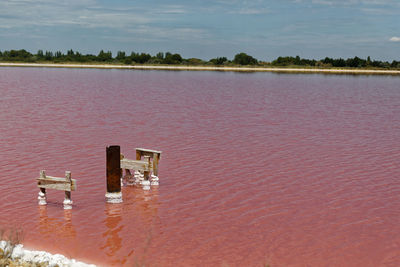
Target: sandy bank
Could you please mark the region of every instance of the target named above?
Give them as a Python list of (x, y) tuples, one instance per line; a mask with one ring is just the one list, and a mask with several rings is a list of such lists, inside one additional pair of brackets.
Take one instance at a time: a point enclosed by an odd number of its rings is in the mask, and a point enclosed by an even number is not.
[(267, 72), (290, 73), (315, 73), (338, 74), (347, 74), (370, 75), (400, 75), (400, 70), (378, 70), (356, 69), (327, 69), (285, 68), (275, 68), (253, 67), (223, 67), (201, 66), (183, 66), (147, 65), (132, 65), (92, 64), (55, 64), (23, 63), (0, 63), (0, 67), (34, 67), (57, 68), (86, 68), (109, 69), (128, 69), (151, 70), (175, 70), (198, 71), (223, 71), (246, 72)]
[[(51, 267), (53, 266), (66, 267), (96, 267), (96, 265), (88, 264), (81, 262), (77, 261), (74, 259), (69, 259), (62, 255), (58, 254), (54, 254), (54, 255), (44, 251), (35, 251), (26, 249), (20, 244), (13, 247), (12, 253), (10, 257), (13, 262), (18, 264), (18, 266), (27, 266), (21, 263), (27, 263), (46, 264)], [(10, 249), (9, 244), (5, 241), (0, 241), (0, 248), (2, 251), (6, 251)]]

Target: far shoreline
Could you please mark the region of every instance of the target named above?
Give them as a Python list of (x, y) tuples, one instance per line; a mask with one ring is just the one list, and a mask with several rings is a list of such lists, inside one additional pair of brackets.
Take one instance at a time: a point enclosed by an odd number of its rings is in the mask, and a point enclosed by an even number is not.
[(106, 69), (110, 69), (155, 70), (191, 71), (212, 71), (235, 72), (264, 72), (287, 73), (299, 73), (322, 74), (339, 74), (362, 75), (400, 75), (400, 70), (388, 70), (366, 69), (358, 69), (318, 68), (295, 68), (291, 67), (286, 68), (280, 67), (247, 67), (208, 66), (162, 65), (124, 65), (102, 64), (83, 64), (37, 63), (5, 63), (0, 63), (0, 67), (27, 67), (50, 68), (73, 68)]

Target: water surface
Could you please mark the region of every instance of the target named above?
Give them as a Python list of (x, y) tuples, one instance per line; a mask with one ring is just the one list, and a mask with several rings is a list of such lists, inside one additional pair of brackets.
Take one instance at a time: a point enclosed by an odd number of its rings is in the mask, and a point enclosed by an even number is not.
[[(27, 247), (46, 250), (104, 266), (130, 266), (141, 264), (148, 266), (316, 266), (400, 266), (400, 78), (388, 76), (351, 76), (257, 73), (190, 72), (27, 68), (0, 68), (0, 225), (21, 227), (25, 233), (24, 243)], [(135, 187), (123, 187), (123, 205), (105, 204), (105, 147), (118, 144), (127, 158), (135, 158), (135, 147), (163, 150), (160, 162), (160, 186), (147, 192)], [(72, 193), (73, 211), (62, 210), (63, 192), (48, 190), (48, 207), (38, 207), (35, 179), (44, 168), (50, 176), (63, 176), (67, 169), (78, 182), (78, 190)]]

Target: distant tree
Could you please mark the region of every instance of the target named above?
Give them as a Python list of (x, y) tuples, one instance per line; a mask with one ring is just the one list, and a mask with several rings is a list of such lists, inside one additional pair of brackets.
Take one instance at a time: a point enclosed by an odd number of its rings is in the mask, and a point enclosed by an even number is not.
[(33, 62), (34, 60), (33, 55), (27, 51), (23, 49), (21, 50), (16, 50), (4, 51), (2, 56), (5, 61), (14, 61)]
[(102, 62), (111, 61), (112, 59), (112, 55), (111, 51), (105, 52), (102, 50), (101, 50), (98, 55), (97, 58), (98, 61)]
[(244, 65), (254, 65), (258, 63), (257, 59), (253, 58), (252, 56), (248, 55), (245, 53), (238, 53), (240, 54), (236, 54), (233, 61), (235, 64)]
[(147, 62), (151, 59), (151, 55), (149, 54), (143, 53), (139, 54), (139, 53), (132, 52), (130, 56), (131, 60), (137, 63), (138, 63), (142, 64)]
[(182, 62), (183, 59), (180, 54), (174, 54), (171, 56), (172, 60), (173, 60), (177, 62)]
[(346, 61), (344, 59), (340, 58), (339, 59), (335, 59), (333, 62), (333, 66), (336, 67), (345, 67), (346, 65)]
[(346, 66), (349, 67), (355, 68), (359, 67), (363, 67), (367, 64), (365, 64), (365, 60), (363, 60), (357, 57), (353, 57), (355, 58), (350, 58), (346, 60)]
[(229, 60), (225, 57), (216, 57), (218, 58), (214, 58), (210, 60), (211, 63), (215, 65), (222, 65), (228, 61)]
[[(19, 50), (0, 51), (0, 61), (19, 62), (32, 62), (46, 60), (56, 62), (110, 62), (116, 60), (125, 64), (139, 63), (142, 64), (182, 64), (195, 65), (206, 64), (223, 65), (231, 62), (225, 57), (219, 57), (211, 59), (207, 62), (197, 58), (184, 59), (180, 54), (173, 54), (169, 52), (164, 53), (160, 52), (153, 56), (146, 53), (138, 53), (132, 52), (129, 57), (122, 51), (118, 51), (116, 58), (112, 59), (112, 53), (101, 50), (98, 55), (82, 54), (78, 51), (74, 52), (71, 48), (66, 55), (59, 51), (54, 53), (50, 51), (43, 52), (43, 50), (38, 50), (37, 54), (33, 55), (25, 49)], [(391, 62), (376, 60), (372, 61), (370, 56), (365, 59), (357, 57), (345, 59), (339, 58), (331, 58), (327, 57), (317, 61), (313, 59), (305, 59), (298, 56), (279, 57), (270, 63), (266, 62), (260, 62), (256, 59), (244, 53), (240, 53), (234, 56), (233, 63), (240, 65), (252, 65), (257, 64), (265, 66), (267, 65), (286, 66), (306, 66), (329, 67), (344, 67), (359, 68), (370, 67), (387, 69), (389, 68), (400, 69), (400, 62), (395, 60)]]
[(367, 66), (371, 66), (371, 59), (369, 55), (367, 58), (366, 64)]
[(157, 52), (156, 58), (162, 60), (164, 59), (164, 53), (163, 52), (159, 52), (158, 54)]
[(53, 58), (53, 53), (50, 51), (46, 51), (44, 56), (45, 60), (52, 60)]
[(393, 68), (400, 68), (400, 61), (397, 61), (393, 60), (390, 66)]
[(293, 63), (295, 64), (293, 65), (302, 65), (301, 62), (301, 60), (299, 56), (297, 54), (296, 58), (295, 58)]
[(37, 55), (36, 55), (38, 59), (42, 59), (44, 56), (43, 50), (38, 50)]
[(61, 58), (63, 55), (64, 54), (60, 51), (56, 51), (54, 56), (57, 58)]
[(176, 54), (172, 54), (168, 52), (165, 55), (165, 57), (163, 61), (164, 64), (181, 64), (183, 60), (184, 59), (180, 56), (182, 55)]
[(116, 59), (119, 61), (123, 61), (126, 57), (126, 55), (124, 51), (118, 51), (117, 54)]
[(133, 63), (133, 61), (131, 57), (126, 57), (123, 62), (125, 62), (123, 63), (129, 65)]
[(204, 61), (198, 58), (191, 58), (183, 60), (182, 61), (183, 63), (189, 65), (204, 65), (205, 63)]

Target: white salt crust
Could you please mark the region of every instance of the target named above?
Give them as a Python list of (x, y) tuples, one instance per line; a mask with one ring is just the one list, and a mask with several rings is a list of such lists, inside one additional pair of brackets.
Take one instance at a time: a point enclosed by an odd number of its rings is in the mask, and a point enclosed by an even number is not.
[[(74, 259), (69, 259), (64, 256), (60, 254), (54, 254), (54, 255), (44, 251), (36, 251), (24, 249), (22, 244), (17, 244), (14, 248), (11, 258), (15, 261), (21, 261), (35, 263), (47, 263), (51, 267), (59, 266), (60, 267), (96, 267), (96, 265), (83, 263)], [(5, 241), (0, 241), (0, 247), (3, 251), (9, 249), (9, 244)]]
[(108, 203), (122, 203), (122, 192), (117, 192), (119, 193), (106, 193), (105, 195), (107, 204)]

